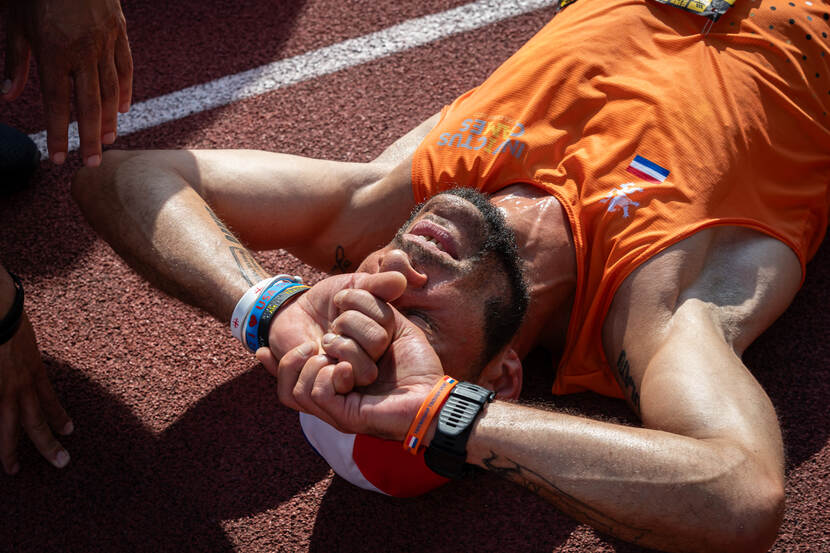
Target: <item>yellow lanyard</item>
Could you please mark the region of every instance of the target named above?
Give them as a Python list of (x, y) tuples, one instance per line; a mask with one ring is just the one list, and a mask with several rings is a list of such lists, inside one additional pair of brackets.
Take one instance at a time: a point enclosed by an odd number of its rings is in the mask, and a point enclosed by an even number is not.
[[(654, 0), (654, 1), (680, 8), (693, 13), (707, 17), (714, 22), (721, 16), (734, 4), (736, 0)], [(559, 0), (554, 4), (558, 11), (577, 0)]]

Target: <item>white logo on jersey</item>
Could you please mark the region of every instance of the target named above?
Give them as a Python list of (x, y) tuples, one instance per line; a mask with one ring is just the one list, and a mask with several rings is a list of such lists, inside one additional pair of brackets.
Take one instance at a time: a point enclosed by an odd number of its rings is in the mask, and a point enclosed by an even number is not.
[(601, 200), (602, 203), (608, 203), (608, 213), (622, 211), (624, 219), (630, 216), (629, 209), (639, 207), (639, 203), (632, 200), (629, 195), (635, 192), (643, 192), (642, 188), (638, 187), (632, 182), (628, 182), (614, 189), (607, 194), (606, 198)]

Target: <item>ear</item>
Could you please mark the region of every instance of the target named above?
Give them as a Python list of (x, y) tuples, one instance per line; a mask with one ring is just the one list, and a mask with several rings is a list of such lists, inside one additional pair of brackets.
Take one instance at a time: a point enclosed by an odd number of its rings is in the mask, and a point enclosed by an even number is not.
[(510, 400), (518, 400), (521, 391), (523, 370), (521, 360), (513, 348), (508, 346), (505, 350), (489, 363), (482, 371), (476, 383), (496, 392), (497, 399)]

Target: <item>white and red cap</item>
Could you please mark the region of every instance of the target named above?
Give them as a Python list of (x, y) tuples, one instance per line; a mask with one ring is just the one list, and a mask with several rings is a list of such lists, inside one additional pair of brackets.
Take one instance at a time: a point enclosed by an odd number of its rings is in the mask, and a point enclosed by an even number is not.
[(450, 481), (435, 473), (425, 465), (423, 447), (414, 456), (403, 449), (401, 442), (382, 439), (362, 434), (349, 434), (341, 432), (315, 416), (300, 412), (300, 424), (306, 438), (319, 455), (323, 457), (338, 475), (358, 487), (396, 497), (412, 497), (424, 494)]

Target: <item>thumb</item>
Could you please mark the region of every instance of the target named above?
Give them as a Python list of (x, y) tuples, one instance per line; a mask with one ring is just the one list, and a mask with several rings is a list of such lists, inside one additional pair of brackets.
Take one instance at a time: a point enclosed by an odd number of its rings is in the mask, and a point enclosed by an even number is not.
[(278, 360), (271, 351), (271, 350), (266, 347), (260, 347), (255, 353), (256, 358), (266, 369), (270, 373), (274, 376), (277, 376), (278, 368)]
[(3, 82), (0, 86), (0, 93), (3, 100), (11, 101), (17, 98), (23, 91), (28, 77), (30, 54), (29, 45), (24, 35), (22, 27), (10, 20), (7, 29)]
[(373, 274), (361, 273), (356, 274), (355, 287), (363, 289), (371, 293), (375, 296), (387, 302), (393, 301), (401, 296), (406, 289), (407, 285), (406, 277), (402, 273), (395, 271), (387, 271)]

